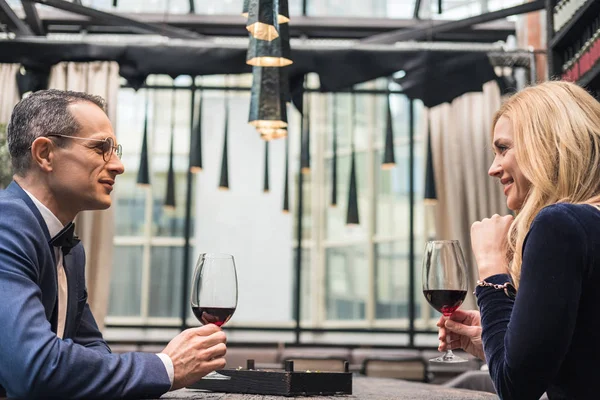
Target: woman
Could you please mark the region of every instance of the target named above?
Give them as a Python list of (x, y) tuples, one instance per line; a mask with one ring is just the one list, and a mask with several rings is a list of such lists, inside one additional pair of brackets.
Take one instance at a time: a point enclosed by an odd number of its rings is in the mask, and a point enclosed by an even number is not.
[[(550, 399), (597, 398), (596, 382), (600, 352), (600, 320), (597, 316), (600, 309), (600, 145), (600, 103), (579, 86), (565, 82), (547, 82), (523, 90), (510, 98), (495, 115), (493, 122), (493, 145), (495, 158), (488, 175), (499, 179), (504, 188), (508, 207), (516, 212), (516, 217), (496, 215), (473, 224), (471, 231), (472, 247), (479, 270), (479, 280), (475, 291), (480, 311), (456, 311), (448, 321), (440, 318), (440, 350), (462, 348), (487, 362), (498, 395), (503, 399), (538, 399), (545, 391)], [(452, 332), (450, 343), (446, 343), (446, 331)]]

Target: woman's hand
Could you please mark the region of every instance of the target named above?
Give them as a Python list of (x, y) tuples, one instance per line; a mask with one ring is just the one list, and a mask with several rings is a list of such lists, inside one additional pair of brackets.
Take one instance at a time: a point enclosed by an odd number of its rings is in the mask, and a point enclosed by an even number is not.
[(507, 237), (508, 231), (514, 219), (512, 215), (503, 216), (495, 215), (472, 224), (471, 231), (471, 243), (479, 271), (479, 279), (484, 279), (495, 274), (508, 273), (508, 263), (506, 258), (507, 252)]
[[(438, 350), (443, 352), (447, 350), (462, 349), (485, 362), (485, 355), (481, 336), (482, 332), (480, 314), (478, 311), (467, 310), (467, 311), (458, 309), (448, 318), (441, 316), (437, 324), (439, 328), (439, 345)], [(449, 343), (447, 341), (447, 335), (451, 339)]]

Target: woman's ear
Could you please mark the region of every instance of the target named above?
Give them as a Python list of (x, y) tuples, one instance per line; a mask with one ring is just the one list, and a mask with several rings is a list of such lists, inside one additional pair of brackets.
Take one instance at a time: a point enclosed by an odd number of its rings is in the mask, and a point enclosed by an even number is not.
[(53, 169), (53, 163), (55, 146), (53, 142), (49, 138), (45, 137), (37, 137), (33, 142), (31, 148), (31, 153), (33, 162), (37, 167), (41, 169), (45, 172), (51, 172)]

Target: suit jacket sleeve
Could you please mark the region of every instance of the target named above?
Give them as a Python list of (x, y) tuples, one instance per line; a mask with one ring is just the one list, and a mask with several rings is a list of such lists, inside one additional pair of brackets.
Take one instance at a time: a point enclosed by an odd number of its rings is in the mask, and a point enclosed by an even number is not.
[(99, 333), (87, 307), (77, 341), (61, 340), (52, 332), (43, 305), (39, 280), (44, 266), (53, 265), (48, 259), (51, 255), (39, 224), (24, 203), (5, 199), (0, 201), (0, 325), (2, 329), (0, 336), (0, 383), (6, 390), (9, 397), (26, 398), (84, 398), (88, 399), (137, 398), (158, 397), (170, 389), (169, 377), (161, 360), (154, 354), (144, 353), (110, 354), (106, 351), (99, 351)]

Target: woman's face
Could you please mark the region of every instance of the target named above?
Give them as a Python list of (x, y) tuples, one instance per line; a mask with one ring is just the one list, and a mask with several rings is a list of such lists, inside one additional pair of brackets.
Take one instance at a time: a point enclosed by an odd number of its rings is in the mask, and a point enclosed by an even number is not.
[(497, 122), (494, 129), (493, 146), (495, 157), (493, 162), (488, 172), (490, 176), (495, 177), (499, 179), (504, 189), (504, 193), (507, 198), (507, 207), (513, 211), (517, 211), (522, 207), (531, 184), (524, 176), (521, 172), (516, 159), (514, 145), (512, 125), (509, 119), (505, 117), (501, 117)]

